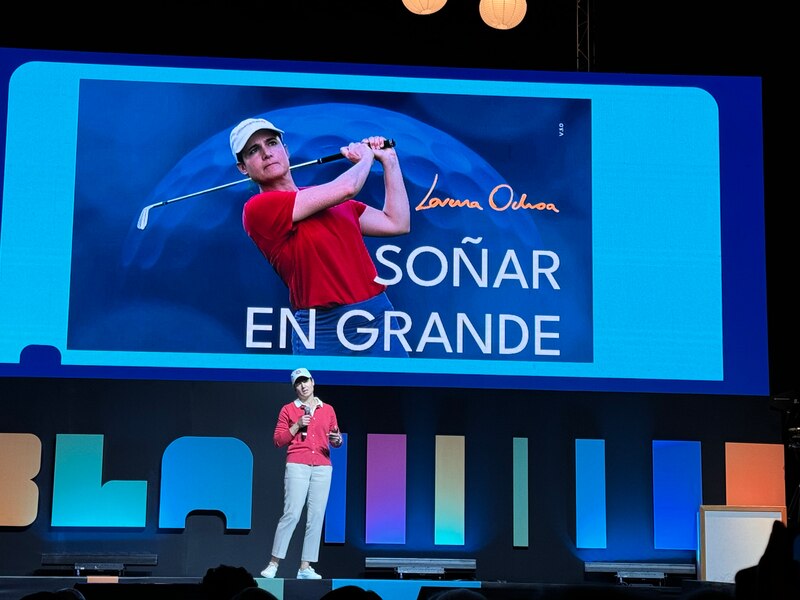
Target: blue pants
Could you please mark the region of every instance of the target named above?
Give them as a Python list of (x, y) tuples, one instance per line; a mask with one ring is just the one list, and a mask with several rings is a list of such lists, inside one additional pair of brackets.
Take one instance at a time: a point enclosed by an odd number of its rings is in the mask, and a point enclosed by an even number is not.
[[(385, 292), (362, 302), (327, 309), (315, 309), (314, 324), (315, 333), (314, 348), (307, 348), (297, 332), (292, 329), (292, 343), (293, 355), (327, 355), (338, 356), (343, 355), (397, 357), (408, 357), (408, 353), (396, 336), (392, 339), (389, 351), (384, 350), (385, 333), (384, 328), (385, 313), (394, 309)], [(364, 345), (372, 338), (370, 332), (358, 332), (357, 328), (365, 328), (377, 332), (377, 336), (373, 343), (367, 348), (356, 350), (344, 346), (337, 331), (341, 317), (350, 310), (363, 310), (373, 317), (352, 317), (344, 321), (342, 334), (351, 344)], [(295, 318), (303, 331), (309, 332), (310, 311), (306, 309), (295, 311)], [(391, 328), (398, 330), (397, 318), (391, 317)]]

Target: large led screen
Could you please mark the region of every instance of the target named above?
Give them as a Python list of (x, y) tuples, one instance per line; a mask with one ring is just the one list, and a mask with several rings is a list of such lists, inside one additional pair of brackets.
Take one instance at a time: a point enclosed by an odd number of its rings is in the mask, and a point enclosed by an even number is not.
[[(761, 87), (759, 78), (643, 76), (435, 69), (6, 50), (0, 53), (7, 110), (0, 232), (0, 369), (3, 375), (120, 377), (282, 381), (300, 363), (334, 383), (505, 388), (768, 394), (766, 326)], [(400, 235), (362, 237), (393, 318), (376, 319), (368, 302), (337, 311), (313, 307), (299, 319), (286, 282), (245, 231), (242, 207), (259, 188), (239, 171), (228, 141), (232, 127), (247, 117), (266, 119), (282, 131), (297, 186), (310, 188), (332, 180), (352, 166), (340, 149), (372, 135), (393, 141), (408, 198), (410, 228)], [(369, 207), (383, 209), (385, 176), (376, 160), (355, 199)], [(323, 345), (315, 337), (324, 320), (334, 334)], [(311, 269), (300, 252), (292, 269)], [(331, 244), (340, 244), (339, 232), (324, 230)], [(383, 338), (400, 352), (380, 353)]]

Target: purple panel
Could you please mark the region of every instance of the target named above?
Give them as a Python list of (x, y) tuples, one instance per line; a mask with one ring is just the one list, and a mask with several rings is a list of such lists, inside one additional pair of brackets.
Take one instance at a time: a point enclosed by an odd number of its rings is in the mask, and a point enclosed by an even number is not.
[(393, 543), (404, 544), (406, 523), (406, 434), (367, 434), (366, 482), (366, 543), (381, 544)]

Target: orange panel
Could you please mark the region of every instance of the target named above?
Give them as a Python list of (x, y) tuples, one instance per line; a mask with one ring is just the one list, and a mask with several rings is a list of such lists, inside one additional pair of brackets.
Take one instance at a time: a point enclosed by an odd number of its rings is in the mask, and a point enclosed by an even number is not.
[(0, 527), (25, 527), (32, 524), (37, 518), (39, 503), (39, 489), (35, 479), (40, 472), (42, 448), (41, 441), (36, 435), (29, 433), (0, 433)]
[(725, 445), (726, 471), (726, 503), (730, 506), (771, 506), (786, 507), (786, 500), (784, 458), (784, 448), (782, 444), (737, 443), (728, 442)]

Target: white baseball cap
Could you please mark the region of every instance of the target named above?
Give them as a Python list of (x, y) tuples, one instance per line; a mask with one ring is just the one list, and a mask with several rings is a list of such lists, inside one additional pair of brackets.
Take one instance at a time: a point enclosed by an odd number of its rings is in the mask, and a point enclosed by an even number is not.
[(230, 133), (230, 146), (234, 159), (241, 152), (251, 135), (260, 130), (268, 130), (276, 132), (282, 136), (284, 131), (276, 127), (268, 120), (261, 118), (249, 118), (240, 122)]
[(292, 371), (291, 376), (291, 382), (293, 386), (297, 379), (303, 377), (310, 379), (312, 379), (311, 373), (305, 368), (299, 368)]

